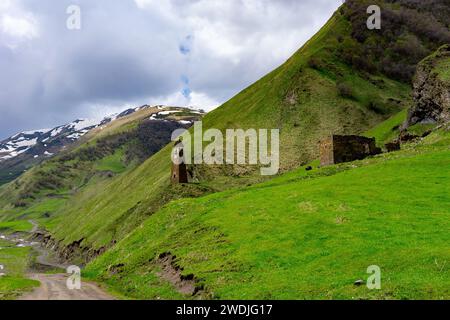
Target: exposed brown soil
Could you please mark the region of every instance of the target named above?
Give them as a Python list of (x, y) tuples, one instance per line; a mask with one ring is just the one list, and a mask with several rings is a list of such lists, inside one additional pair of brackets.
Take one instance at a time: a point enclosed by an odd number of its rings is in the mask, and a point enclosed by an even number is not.
[(191, 274), (186, 276), (182, 275), (183, 269), (175, 264), (176, 257), (169, 253), (164, 253), (159, 256), (156, 262), (163, 270), (156, 275), (169, 282), (182, 294), (191, 296), (200, 295), (204, 290), (202, 286), (197, 283), (195, 276)]

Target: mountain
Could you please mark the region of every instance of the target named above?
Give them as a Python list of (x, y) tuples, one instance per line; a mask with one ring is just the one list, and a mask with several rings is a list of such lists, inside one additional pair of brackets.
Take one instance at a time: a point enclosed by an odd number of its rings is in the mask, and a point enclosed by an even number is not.
[[(427, 134), (402, 144), (402, 150), (359, 161), (320, 168), (316, 161), (261, 184), (233, 189), (200, 198), (173, 201), (153, 215), (115, 246), (89, 264), (86, 271), (93, 279), (100, 280), (129, 297), (144, 299), (426, 299), (442, 300), (450, 297), (447, 281), (450, 268), (446, 263), (450, 257), (448, 249), (450, 172), (450, 120), (447, 116), (449, 108), (449, 46), (445, 45), (419, 63), (413, 82), (414, 101), (408, 110), (403, 110), (365, 133), (368, 137), (376, 137), (381, 146), (400, 134), (402, 124), (406, 122), (406, 129), (416, 133), (421, 126), (426, 126)], [(364, 286), (355, 286), (356, 279), (365, 279), (372, 267), (381, 269), (382, 281), (379, 290), (371, 290)]]
[[(320, 31), (282, 65), (203, 118), (203, 128), (216, 128), (221, 130), (236, 128), (280, 128), (280, 172), (287, 172), (318, 158), (318, 141), (330, 134), (357, 134), (362, 133), (410, 106), (411, 79), (390, 71), (403, 69), (415, 62), (419, 63), (422, 55), (440, 46), (446, 34), (435, 40), (432, 33), (420, 31), (402, 17), (406, 13), (411, 14), (411, 7), (389, 2), (378, 2), (391, 13), (389, 20), (396, 33), (368, 30), (366, 25), (368, 1), (347, 1)], [(19, 213), (9, 210), (10, 203), (27, 204), (32, 215), (43, 215), (58, 216), (58, 223), (51, 223), (49, 232), (64, 247), (84, 239), (80, 245), (87, 253), (105, 250), (125, 236), (147, 218), (173, 199), (189, 196), (196, 196), (259, 182), (265, 180), (254, 166), (213, 166), (197, 165), (190, 168), (192, 184), (182, 187), (170, 185), (170, 155), (172, 146), (168, 145), (133, 169), (121, 172), (105, 185), (96, 185), (94, 180), (78, 188), (68, 197), (49, 210), (45, 203), (56, 203), (55, 199), (36, 196), (39, 175), (30, 173), (0, 191), (3, 199), (0, 204), (8, 213), (8, 218)], [(419, 48), (420, 53), (405, 61), (398, 53), (396, 35), (416, 37), (412, 48)], [(58, 193), (75, 184), (71, 181), (54, 185), (50, 194)], [(443, 24), (436, 18), (429, 29), (443, 30)], [(389, 57), (393, 69), (385, 70), (382, 57)], [(118, 155), (122, 151), (111, 147), (107, 156)], [(375, 42), (377, 48), (372, 55), (365, 54)], [(414, 10), (419, 15), (427, 16), (433, 13), (421, 10)], [(382, 56), (375, 53), (382, 49), (389, 53)], [(15, 210), (23, 215), (24, 209), (20, 208)], [(70, 168), (75, 165), (70, 161)]]
[[(98, 121), (86, 119), (78, 119), (70, 123), (56, 127), (52, 129), (47, 129), (22, 132), (0, 142), (0, 185), (13, 180), (29, 168), (53, 156), (77, 141), (93, 129), (98, 128), (102, 128), (107, 124), (115, 120), (131, 115), (140, 110), (148, 109), (153, 107), (145, 105), (140, 107), (130, 108), (120, 113), (110, 115)], [(155, 106), (163, 111), (166, 107), (161, 106)], [(178, 110), (185, 110), (182, 107)]]
[[(256, 165), (193, 165), (188, 168), (191, 184), (170, 184), (171, 154), (173, 143), (163, 144), (164, 139), (148, 139), (154, 124), (151, 110), (142, 110), (111, 123), (103, 130), (93, 129), (74, 147), (31, 169), (14, 181), (0, 188), (0, 221), (33, 219), (48, 231), (39, 237), (65, 260), (88, 265), (86, 276), (106, 283), (116, 291), (133, 298), (324, 298), (413, 298), (448, 297), (444, 286), (445, 262), (449, 253), (445, 252), (448, 216), (448, 172), (440, 169), (448, 167), (448, 131), (442, 128), (423, 140), (405, 145), (403, 151), (353, 163), (317, 169), (318, 142), (330, 134), (363, 134), (379, 137), (379, 144), (398, 134), (408, 108), (412, 106), (412, 82), (417, 64), (447, 42), (448, 30), (447, 17), (434, 10), (433, 4), (446, 3), (441, 1), (381, 1), (349, 0), (337, 11), (320, 31), (282, 65), (202, 118), (204, 129), (263, 128), (280, 128), (280, 176), (262, 178)], [(353, 284), (366, 274), (367, 267), (377, 263), (381, 265), (389, 280), (382, 291), (363, 292)], [(367, 30), (367, 6), (375, 3), (383, 7), (386, 18), (383, 30)], [(184, 296), (176, 288), (185, 279), (193, 289), (192, 296)], [(181, 276), (172, 282), (161, 274), (162, 269)], [(185, 112), (172, 115), (178, 124)], [(149, 147), (146, 142), (157, 140), (162, 143)], [(314, 168), (312, 172), (305, 172), (305, 164)]]

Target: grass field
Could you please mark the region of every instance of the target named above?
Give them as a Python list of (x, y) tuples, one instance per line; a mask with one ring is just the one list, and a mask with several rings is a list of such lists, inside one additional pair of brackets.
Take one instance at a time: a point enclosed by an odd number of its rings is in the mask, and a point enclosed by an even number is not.
[[(318, 169), (308, 174), (303, 168), (263, 184), (246, 188), (219, 193), (197, 199), (184, 199), (170, 203), (112, 249), (88, 266), (87, 275), (104, 280), (115, 289), (133, 297), (177, 299), (180, 294), (157, 277), (160, 268), (155, 261), (160, 254), (168, 252), (176, 256), (176, 264), (184, 268), (183, 275), (193, 274), (213, 298), (232, 299), (449, 299), (450, 219), (450, 132), (433, 134), (419, 145), (412, 145), (402, 151), (348, 164)], [(370, 265), (380, 266), (382, 273), (382, 290), (369, 290), (364, 286), (356, 287), (354, 281), (368, 278), (366, 271)], [(121, 272), (111, 272), (119, 264)]]
[[(12, 299), (16, 298), (23, 293), (30, 290), (39, 285), (38, 281), (31, 280), (26, 278), (26, 273), (31, 257), (31, 247), (20, 248), (8, 241), (0, 239), (0, 273), (4, 273), (6, 275), (0, 276), (0, 300), (7, 299)], [(23, 221), (15, 221), (17, 222), (5, 223), (0, 223), (0, 234), (6, 234), (14, 232), (20, 232), (29, 231), (32, 226), (29, 222)]]
[(385, 143), (390, 142), (397, 138), (400, 132), (399, 127), (405, 122), (407, 114), (407, 109), (401, 111), (387, 120), (365, 133), (365, 136), (375, 138), (378, 146), (383, 147)]
[(0, 222), (0, 233), (6, 234), (16, 232), (27, 232), (31, 230), (32, 229), (32, 225), (30, 222), (22, 220), (18, 220), (16, 221), (4, 222)]

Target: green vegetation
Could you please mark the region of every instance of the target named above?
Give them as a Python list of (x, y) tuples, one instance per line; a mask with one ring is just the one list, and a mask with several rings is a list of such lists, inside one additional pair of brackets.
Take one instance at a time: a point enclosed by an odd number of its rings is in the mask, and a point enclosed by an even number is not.
[(419, 123), (412, 126), (408, 127), (407, 132), (413, 135), (419, 136), (419, 137), (425, 134), (426, 133), (430, 132), (437, 126), (434, 124), (423, 124)]
[(438, 71), (439, 76), (443, 81), (448, 82), (450, 83), (450, 58), (447, 58), (439, 63), (436, 67), (437, 73)]
[[(179, 299), (174, 288), (167, 290), (167, 283), (159, 284), (157, 259), (161, 253), (169, 252), (177, 257), (176, 264), (184, 269), (183, 275), (193, 274), (213, 298), (230, 299), (450, 299), (448, 282), (450, 253), (448, 249), (450, 222), (450, 170), (449, 131), (432, 133), (421, 145), (410, 145), (402, 151), (352, 163), (306, 172), (303, 168), (265, 183), (247, 188), (227, 191), (196, 199), (184, 199), (170, 203), (117, 245), (88, 266), (87, 275), (101, 279), (123, 293), (133, 297)], [(367, 279), (366, 268), (371, 265), (378, 265), (382, 271), (382, 289), (370, 291), (364, 286), (358, 287), (353, 284), (357, 279)]]
[[(39, 285), (38, 281), (26, 279), (25, 275), (30, 258), (31, 248), (19, 248), (9, 242), (0, 239), (0, 264), (3, 268), (0, 273), (5, 273), (5, 275), (0, 277), (0, 300), (5, 299), (12, 299), (17, 297), (25, 292), (30, 290)], [(16, 231), (20, 231), (19, 229), (23, 229), (25, 227), (18, 224), (18, 228)]]
[(385, 143), (389, 143), (397, 138), (400, 132), (401, 125), (405, 122), (407, 114), (407, 110), (402, 110), (402, 111), (370, 130), (365, 133), (365, 136), (375, 138), (378, 146), (382, 147)]
[[(421, 60), (437, 50), (440, 46), (450, 43), (450, 31), (448, 27), (450, 10), (448, 5), (439, 6), (437, 1), (421, 1), (399, 0), (392, 1), (380, 0), (346, 0), (346, 5), (342, 6), (341, 10), (351, 23), (353, 31), (351, 37), (342, 37), (340, 50), (345, 61), (356, 69), (373, 73), (377, 71), (395, 79), (406, 82), (410, 82), (415, 74), (416, 66)], [(366, 11), (369, 6), (374, 4), (379, 5), (383, 12), (383, 27), (375, 32), (366, 28), (367, 15)]]
[(124, 164), (123, 159), (124, 155), (124, 151), (119, 149), (118, 151), (111, 155), (103, 158), (96, 163), (96, 169), (99, 171), (110, 171), (114, 173), (121, 173), (125, 171), (127, 167)]
[(17, 221), (4, 222), (0, 222), (0, 233), (6, 234), (4, 233), (21, 232), (27, 232), (31, 230), (32, 229), (32, 225), (30, 222), (21, 220), (17, 220)]

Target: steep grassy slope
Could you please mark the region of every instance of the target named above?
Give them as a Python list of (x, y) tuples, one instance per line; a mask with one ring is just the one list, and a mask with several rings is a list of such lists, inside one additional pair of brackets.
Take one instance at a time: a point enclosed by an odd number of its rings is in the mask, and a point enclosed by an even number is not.
[[(173, 202), (151, 217), (138, 229), (105, 254), (89, 265), (85, 274), (105, 281), (116, 289), (131, 297), (148, 298), (180, 298), (180, 293), (168, 282), (163, 280), (161, 265), (158, 259), (163, 253), (175, 255), (174, 266), (182, 267), (182, 276), (194, 275), (199, 288), (204, 288), (197, 294), (205, 297), (227, 299), (332, 299), (449, 299), (450, 219), (450, 132), (448, 128), (432, 134), (421, 143), (408, 145), (403, 151), (384, 155), (371, 159), (307, 172), (302, 168), (262, 184), (242, 189), (232, 190), (196, 199), (185, 199)], [(382, 274), (381, 290), (369, 290), (364, 286), (358, 287), (353, 284), (357, 279), (368, 279), (366, 269), (372, 265), (380, 266)]]
[[(390, 79), (381, 74), (354, 70), (340, 58), (339, 43), (341, 37), (351, 37), (352, 25), (341, 12), (337, 12), (317, 35), (284, 64), (202, 119), (204, 128), (217, 128), (222, 130), (228, 128), (279, 128), (281, 132), (281, 171), (287, 171), (316, 158), (318, 153), (317, 142), (329, 133), (361, 133), (408, 106), (410, 86)], [(175, 188), (169, 184), (171, 146), (168, 146), (134, 170), (105, 183), (93, 187), (73, 197), (60, 211), (59, 218), (48, 225), (53, 234), (67, 244), (83, 239), (82, 246), (100, 248), (112, 244), (170, 200), (188, 196), (197, 195), (262, 181), (261, 177), (252, 166), (198, 166), (194, 168), (194, 184)], [(349, 88), (350, 94), (342, 94), (342, 86)]]
[[(338, 134), (361, 133), (406, 107), (409, 102), (409, 86), (391, 80), (383, 75), (357, 71), (348, 66), (340, 56), (339, 50), (341, 38), (349, 37), (352, 32), (352, 26), (341, 13), (337, 12), (318, 34), (314, 36), (311, 40), (282, 66), (251, 86), (204, 118), (205, 127), (226, 128), (279, 128), (281, 132), (281, 165), (284, 170), (294, 168), (301, 164), (316, 158), (318, 154), (317, 143), (321, 138), (332, 133)], [(349, 93), (344, 95), (341, 91), (340, 86), (348, 87)]]

